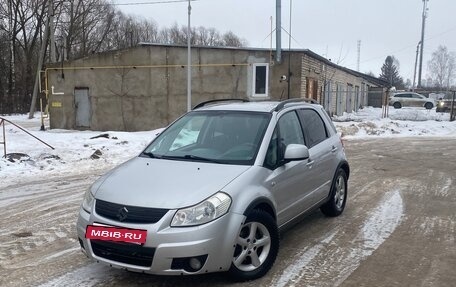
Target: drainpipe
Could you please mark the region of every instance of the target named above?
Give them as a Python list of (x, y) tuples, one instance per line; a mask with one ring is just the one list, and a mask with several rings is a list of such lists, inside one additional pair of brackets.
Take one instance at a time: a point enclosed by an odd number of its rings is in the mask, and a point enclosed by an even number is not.
[(281, 0), (276, 0), (276, 61), (277, 63), (281, 63), (281, 29), (282, 31), (281, 22)]

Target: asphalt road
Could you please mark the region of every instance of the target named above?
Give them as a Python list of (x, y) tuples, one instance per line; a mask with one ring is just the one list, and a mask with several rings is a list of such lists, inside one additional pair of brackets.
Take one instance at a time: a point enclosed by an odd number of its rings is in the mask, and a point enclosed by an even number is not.
[(84, 191), (103, 171), (95, 171), (91, 174), (45, 179), (8, 186), (0, 189), (0, 286), (224, 286), (228, 285), (243, 286), (455, 286), (456, 276), (454, 269), (456, 265), (456, 184), (456, 139), (422, 138), (400, 138), (354, 141), (346, 141), (345, 146), (352, 170), (349, 182), (349, 200), (344, 214), (337, 218), (326, 218), (317, 210), (293, 228), (282, 235), (281, 246), (276, 263), (267, 276), (256, 281), (233, 285), (224, 274), (211, 274), (203, 276), (177, 277), (165, 277), (137, 274), (115, 269), (91, 262), (80, 252), (75, 235), (75, 224), (78, 210)]

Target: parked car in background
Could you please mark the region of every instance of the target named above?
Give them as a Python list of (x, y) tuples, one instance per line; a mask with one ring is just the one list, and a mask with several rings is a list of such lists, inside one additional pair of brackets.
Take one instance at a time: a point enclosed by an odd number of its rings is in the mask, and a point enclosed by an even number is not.
[(427, 109), (432, 109), (435, 105), (435, 100), (431, 98), (428, 98), (420, 94), (412, 92), (401, 92), (399, 93), (395, 93), (389, 100), (389, 105), (393, 106), (394, 108), (399, 109), (403, 107), (423, 107)]
[(256, 279), (266, 274), (273, 264), (279, 250), (279, 230), (295, 223), (301, 216), (318, 208), (326, 215), (332, 217), (340, 215), (346, 206), (348, 181), (350, 171), (341, 140), (330, 118), (320, 105), (307, 103), (295, 99), (282, 102), (258, 102), (199, 105), (178, 119), (152, 141), (142, 153), (101, 177), (86, 192), (79, 212), (77, 232), (82, 251), (93, 260), (115, 267), (137, 272), (166, 275), (189, 275), (223, 271), (228, 271), (233, 279), (240, 281)]
[[(436, 112), (450, 112), (452, 106), (453, 100), (453, 95), (449, 94), (447, 94), (438, 100), (436, 108)], [(456, 99), (455, 97), (454, 107), (456, 110)]]

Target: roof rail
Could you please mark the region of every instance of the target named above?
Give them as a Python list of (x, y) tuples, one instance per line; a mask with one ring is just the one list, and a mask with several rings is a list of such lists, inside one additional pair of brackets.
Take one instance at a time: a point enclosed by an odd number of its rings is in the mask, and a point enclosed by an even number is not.
[(279, 111), (284, 108), (286, 104), (292, 103), (305, 102), (312, 104), (319, 104), (316, 100), (309, 98), (293, 98), (291, 99), (285, 100), (280, 102), (275, 108), (274, 111), (278, 112)]
[(192, 110), (194, 110), (204, 106), (211, 103), (221, 102), (234, 101), (245, 102), (249, 102), (249, 100), (245, 99), (240, 99), (230, 98), (228, 99), (218, 99), (205, 101), (200, 103), (195, 106), (194, 106)]

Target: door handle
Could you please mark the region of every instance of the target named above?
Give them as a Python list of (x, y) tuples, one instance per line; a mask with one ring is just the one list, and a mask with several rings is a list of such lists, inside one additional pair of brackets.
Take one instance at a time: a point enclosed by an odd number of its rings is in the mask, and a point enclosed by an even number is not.
[(334, 153), (338, 150), (338, 148), (334, 146), (332, 146), (331, 152)]
[(306, 167), (307, 165), (310, 169), (313, 165), (314, 163), (314, 160), (310, 160), (310, 158), (306, 164)]

